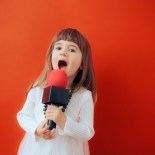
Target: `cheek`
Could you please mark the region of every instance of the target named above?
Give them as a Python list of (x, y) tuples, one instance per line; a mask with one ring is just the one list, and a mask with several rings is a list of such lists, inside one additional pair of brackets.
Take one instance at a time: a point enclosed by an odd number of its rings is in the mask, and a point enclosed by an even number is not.
[(80, 54), (79, 57), (78, 62), (77, 62), (79, 66), (79, 68), (82, 64), (82, 54)]
[(76, 58), (72, 60), (72, 65), (77, 69), (79, 69), (82, 63), (82, 56), (81, 55), (76, 57), (74, 57)]
[(53, 67), (56, 66), (56, 59), (57, 61), (56, 57), (57, 58), (55, 54), (52, 54), (52, 65)]

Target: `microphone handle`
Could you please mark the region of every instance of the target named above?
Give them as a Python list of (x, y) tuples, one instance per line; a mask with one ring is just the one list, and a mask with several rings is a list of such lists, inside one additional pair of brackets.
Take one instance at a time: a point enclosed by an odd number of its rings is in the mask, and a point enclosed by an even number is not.
[(50, 120), (49, 119), (47, 123), (48, 125), (48, 129), (51, 130), (54, 128), (56, 128), (56, 123)]
[[(54, 128), (56, 128), (56, 123), (50, 120), (47, 121), (48, 129), (51, 130)], [(43, 108), (44, 114), (45, 115), (47, 108), (48, 104), (44, 104), (44, 110)]]
[[(48, 120), (47, 124), (49, 128), (47, 129), (52, 130), (54, 128), (56, 128), (56, 123), (54, 121)], [(66, 112), (65, 111), (66, 106), (62, 107), (62, 112)]]

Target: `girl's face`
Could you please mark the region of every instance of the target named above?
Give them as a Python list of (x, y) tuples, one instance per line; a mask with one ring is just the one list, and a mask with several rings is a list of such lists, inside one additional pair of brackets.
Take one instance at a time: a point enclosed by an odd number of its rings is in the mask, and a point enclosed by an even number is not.
[(81, 70), (82, 68), (82, 53), (77, 44), (74, 44), (76, 43), (70, 41), (60, 40), (54, 44), (54, 47), (52, 53), (52, 63), (53, 69), (60, 69), (65, 71), (68, 77), (68, 87), (70, 87), (80, 68)]

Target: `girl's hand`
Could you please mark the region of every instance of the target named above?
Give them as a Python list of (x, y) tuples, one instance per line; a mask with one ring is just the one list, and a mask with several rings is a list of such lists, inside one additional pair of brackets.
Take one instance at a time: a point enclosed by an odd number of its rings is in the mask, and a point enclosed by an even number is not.
[(48, 130), (47, 121), (44, 121), (40, 123), (35, 132), (36, 135), (41, 137), (45, 139), (50, 139), (48, 140), (53, 139), (56, 137), (55, 134), (55, 129), (50, 130), (52, 131)]
[(62, 110), (58, 107), (53, 105), (49, 105), (46, 111), (46, 119), (54, 121), (57, 125), (63, 129), (65, 125), (66, 121), (66, 116), (64, 112), (62, 112)]

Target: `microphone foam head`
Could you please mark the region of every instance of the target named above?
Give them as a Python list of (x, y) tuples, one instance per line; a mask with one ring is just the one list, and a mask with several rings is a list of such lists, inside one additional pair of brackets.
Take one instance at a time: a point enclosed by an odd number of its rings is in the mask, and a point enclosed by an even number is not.
[(67, 75), (65, 71), (63, 70), (55, 69), (57, 70), (52, 70), (49, 75), (47, 81), (47, 85), (49, 86), (53, 86), (62, 88), (66, 88), (68, 79), (67, 80)]

